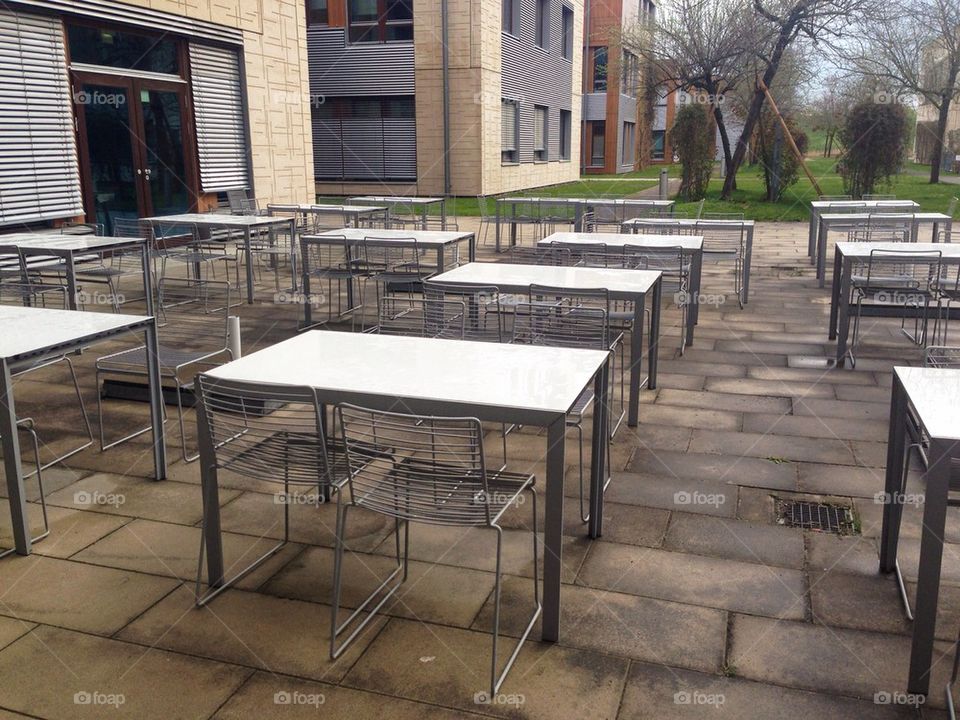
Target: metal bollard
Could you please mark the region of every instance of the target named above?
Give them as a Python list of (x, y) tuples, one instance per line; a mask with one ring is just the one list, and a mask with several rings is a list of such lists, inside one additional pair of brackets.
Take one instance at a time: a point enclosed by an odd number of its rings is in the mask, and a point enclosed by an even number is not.
[(228, 347), (234, 360), (241, 358), (241, 344), (240, 321), (240, 317), (232, 315), (228, 317), (227, 335)]

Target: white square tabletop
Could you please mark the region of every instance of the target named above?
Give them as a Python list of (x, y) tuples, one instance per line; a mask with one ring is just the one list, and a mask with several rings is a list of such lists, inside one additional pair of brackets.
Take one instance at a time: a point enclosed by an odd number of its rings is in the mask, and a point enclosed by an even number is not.
[(931, 437), (948, 440), (960, 440), (960, 369), (898, 366), (893, 369), (903, 386), (904, 390), (920, 421)]
[(614, 298), (627, 298), (649, 292), (662, 273), (658, 271), (612, 268), (474, 262), (465, 264), (429, 279), (432, 281), (490, 286), (513, 292), (526, 291), (530, 285), (536, 285), (573, 290), (607, 289)]
[(552, 243), (557, 243), (573, 245), (601, 245), (620, 247), (675, 248), (679, 247), (685, 250), (693, 250), (702, 249), (704, 240), (703, 236), (693, 235), (670, 235), (619, 233), (596, 233), (556, 232), (539, 241), (539, 245), (548, 245)]

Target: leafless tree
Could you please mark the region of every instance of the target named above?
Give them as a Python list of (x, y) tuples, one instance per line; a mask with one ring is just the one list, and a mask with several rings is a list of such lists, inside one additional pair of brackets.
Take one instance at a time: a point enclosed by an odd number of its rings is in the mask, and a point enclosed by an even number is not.
[(624, 45), (646, 61), (652, 69), (654, 80), (661, 88), (670, 91), (678, 89), (695, 91), (696, 98), (708, 101), (719, 132), (725, 160), (728, 166), (732, 159), (732, 150), (724, 115), (724, 98), (744, 81), (748, 58), (754, 39), (751, 35), (752, 12), (749, 0), (668, 0), (659, 6), (655, 25), (641, 24), (624, 32)]
[(905, 93), (915, 95), (935, 110), (937, 117), (934, 147), (930, 163), (930, 183), (938, 182), (951, 104), (958, 98), (957, 80), (960, 75), (960, 2), (956, 0), (894, 0), (878, 4), (877, 9), (864, 19), (858, 38), (839, 51), (850, 68), (875, 81), (878, 101), (896, 101)]
[(867, 7), (873, 4), (868, 0), (752, 0), (753, 20), (749, 25), (756, 28), (750, 35), (756, 39), (753, 49), (758, 63), (757, 81), (754, 85), (745, 113), (743, 129), (730, 163), (721, 195), (721, 199), (728, 199), (735, 188), (736, 174), (746, 155), (749, 141), (759, 120), (766, 96), (763, 87), (771, 88), (790, 50), (798, 40), (815, 44), (835, 44), (852, 24), (858, 22)]

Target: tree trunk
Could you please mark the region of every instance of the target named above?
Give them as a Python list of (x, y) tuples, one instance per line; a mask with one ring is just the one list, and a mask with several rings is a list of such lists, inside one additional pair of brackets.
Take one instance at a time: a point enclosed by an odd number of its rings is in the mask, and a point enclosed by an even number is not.
[[(714, 116), (720, 137), (723, 152), (725, 168), (728, 174), (732, 164), (732, 153), (728, 134), (722, 112), (718, 104), (714, 102), (713, 110)], [(734, 189), (736, 189), (736, 185), (734, 180)]]
[[(721, 194), (721, 200), (729, 200), (736, 183), (736, 174), (746, 155), (748, 141), (760, 116), (765, 97), (764, 91), (758, 83), (751, 101), (741, 134), (727, 174)], [(771, 83), (777, 72), (785, 50), (790, 42), (796, 20), (790, 18), (781, 30), (769, 63), (763, 75), (763, 83), (769, 88)]]
[[(951, 93), (946, 93), (941, 96), (937, 125), (937, 133), (936, 140), (931, 159), (930, 176), (930, 184), (935, 184), (939, 182), (940, 172), (941, 167), (951, 99)], [(954, 84), (956, 80), (954, 76), (953, 80)], [(954, 85), (948, 85), (949, 88)]]

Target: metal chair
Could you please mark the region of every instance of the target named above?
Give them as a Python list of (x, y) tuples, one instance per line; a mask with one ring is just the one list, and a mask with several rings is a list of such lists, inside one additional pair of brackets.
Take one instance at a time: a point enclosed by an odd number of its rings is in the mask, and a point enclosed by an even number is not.
[[(517, 306), (512, 342), (518, 344), (603, 350), (613, 355), (610, 349), (610, 330), (607, 313), (603, 308), (562, 305), (547, 305), (539, 303), (526, 303)], [(566, 427), (575, 428), (578, 436), (580, 517), (583, 522), (589, 521), (589, 513), (586, 509), (586, 499), (584, 483), (584, 453), (583, 420), (588, 410), (596, 404), (596, 398), (591, 385), (580, 394), (567, 416)], [(608, 474), (604, 481), (603, 492), (609, 486), (612, 476)], [(610, 445), (606, 443), (609, 464)]]
[[(107, 259), (101, 253), (81, 259), (76, 265), (76, 281), (107, 285), (110, 303), (115, 313), (120, 311), (121, 300), (125, 302), (126, 298), (120, 294), (119, 283), (121, 278), (135, 275), (142, 277), (144, 271), (140, 252), (113, 251)], [(67, 224), (61, 227), (61, 234), (67, 235), (86, 234), (103, 235), (103, 226), (99, 224), (87, 224)], [(137, 233), (131, 237), (143, 237)]]
[[(43, 523), (43, 532), (31, 538), (31, 543), (37, 543), (49, 536), (50, 532), (42, 475), (43, 468), (40, 459), (39, 441), (32, 418), (16, 419), (16, 427), (31, 437), (36, 467), (35, 471), (25, 474), (24, 478), (36, 475), (38, 484)], [(4, 558), (16, 552), (15, 547), (0, 551), (0, 558)]]
[(324, 410), (312, 388), (231, 381), (199, 374), (196, 380), (198, 392), (198, 429), (205, 434), (214, 454), (212, 470), (223, 469), (260, 482), (272, 483), (282, 487), (283, 496), (276, 499), (283, 506), (284, 530), (280, 542), (217, 587), (200, 592), (206, 533), (202, 532), (195, 591), (196, 605), (203, 606), (284, 547), (289, 540), (291, 487), (312, 490), (314, 503), (318, 505), (329, 500), (332, 494), (338, 495), (347, 479), (346, 460), (342, 448), (326, 436)]
[(696, 234), (696, 229), (694, 224), (681, 225), (668, 219), (656, 218), (646, 218), (635, 221), (628, 226), (636, 234), (679, 235), (692, 235)]
[(480, 218), (480, 226), (478, 229), (478, 235), (481, 245), (487, 245), (488, 241), (490, 226), (496, 228), (497, 218), (494, 209), (491, 205), (495, 200), (489, 196), (483, 195), (476, 196)]
[[(450, 418), (388, 412), (341, 404), (336, 409), (348, 463), (350, 499), (347, 503), (342, 492), (337, 494), (337, 522), (330, 654), (332, 659), (340, 656), (406, 580), (410, 522), (444, 526), (488, 528), (497, 534), (490, 692), (495, 696), (541, 613), (538, 570), (535, 476), (526, 473), (492, 472), (486, 468), (481, 421), (474, 418)], [(534, 607), (526, 626), (502, 671), (498, 669), (503, 532), (499, 522), (503, 515), (526, 492), (532, 499), (533, 579)], [(339, 621), (345, 531), (350, 507), (362, 508), (394, 519), (396, 536), (396, 568), (343, 622)], [(387, 445), (394, 451), (386, 458), (379, 449)], [(339, 646), (336, 640), (356, 625)], [(401, 552), (400, 524), (405, 525)]]
[(956, 301), (960, 301), (960, 265), (952, 264), (941, 266), (940, 273), (935, 282), (935, 288), (938, 298), (938, 315), (935, 323), (934, 334), (935, 342), (947, 345), (951, 306)]
[(703, 256), (703, 262), (733, 262), (734, 291), (740, 308), (744, 307), (743, 283), (746, 231), (745, 226), (741, 223), (731, 223), (730, 228), (700, 228), (696, 226), (696, 233), (704, 235)]
[[(504, 325), (505, 317), (504, 306), (501, 302), (501, 294), (498, 288), (494, 286), (487, 287), (435, 281), (428, 279), (422, 283), (424, 300), (459, 302), (465, 309), (465, 318), (461, 340), (501, 343), (505, 334)], [(507, 297), (507, 305), (512, 304)]]
[[(661, 295), (671, 297), (681, 312), (680, 333), (680, 352), (683, 356), (686, 343), (686, 327), (691, 299), (689, 287), (691, 266), (688, 257), (684, 255), (682, 247), (664, 248), (655, 248), (632, 246), (624, 246), (624, 266), (636, 269), (661, 272)], [(645, 315), (649, 316), (650, 309), (645, 307)]]
[[(300, 330), (333, 321), (333, 297), (337, 302), (337, 320), (350, 315), (352, 329), (356, 314), (363, 311), (363, 289), (361, 281), (364, 276), (356, 261), (351, 244), (345, 236), (333, 237), (327, 236), (329, 240), (322, 242), (301, 238), (302, 266), (311, 283), (309, 296), (305, 293), (302, 299), (304, 307), (318, 294), (313, 282), (326, 283), (327, 292), (325, 297), (328, 311), (326, 321), (306, 323), (305, 311)], [(344, 287), (353, 304), (343, 309), (343, 293)], [(333, 292), (334, 283), (336, 283), (337, 291)]]
[(364, 282), (373, 281), (375, 286), (377, 305), (379, 307), (381, 295), (398, 289), (406, 291), (419, 291), (422, 281), (434, 273), (434, 269), (421, 264), (421, 252), (416, 238), (406, 238), (399, 241), (395, 238), (379, 238), (369, 235), (362, 240), (362, 260), (358, 266), (364, 277)]
[(568, 247), (562, 247), (555, 243), (551, 243), (548, 247), (537, 245), (526, 247), (517, 245), (510, 247), (505, 257), (497, 261), (510, 264), (539, 265), (568, 266), (572, 264), (572, 257)]
[(571, 230), (575, 223), (574, 205), (568, 202), (543, 200), (539, 204), (538, 212), (539, 218), (538, 230), (542, 239), (553, 233), (560, 227), (565, 231)]
[(258, 202), (255, 198), (250, 198), (246, 189), (227, 189), (226, 194), (231, 214), (240, 215), (258, 215), (263, 214), (259, 207)]
[[(157, 358), (161, 381), (172, 385), (176, 397), (182, 456), (185, 462), (196, 461), (198, 454), (188, 454), (183, 405), (183, 393), (193, 390), (193, 374), (186, 372), (200, 366), (212, 366), (227, 357), (232, 358), (227, 339), (227, 326), (230, 302), (230, 288), (228, 283), (222, 282), (167, 279), (160, 280), (158, 296), (158, 335)], [(100, 357), (96, 362), (97, 388), (103, 376), (144, 377), (147, 373), (147, 349), (143, 345)], [(98, 392), (98, 415), (100, 427), (100, 447), (104, 451), (149, 431), (149, 425), (108, 443), (104, 431), (102, 393)]]
[(915, 308), (913, 336), (906, 329), (906, 314), (901, 319), (901, 329), (915, 344), (924, 345), (928, 337), (929, 308), (931, 303), (938, 300), (936, 284), (941, 272), (941, 251), (891, 250), (871, 249), (868, 260), (853, 267), (851, 273), (852, 299), (856, 304), (851, 345), (848, 351), (852, 366), (856, 361), (854, 350), (858, 342), (864, 299), (870, 299), (875, 303), (883, 305), (903, 306), (904, 310), (911, 307)]
[(384, 295), (378, 299), (378, 318), (376, 326), (369, 328), (365, 332), (387, 335), (395, 335), (430, 338), (464, 339), (464, 328), (467, 311), (465, 302), (440, 299), (414, 298), (403, 296)]

